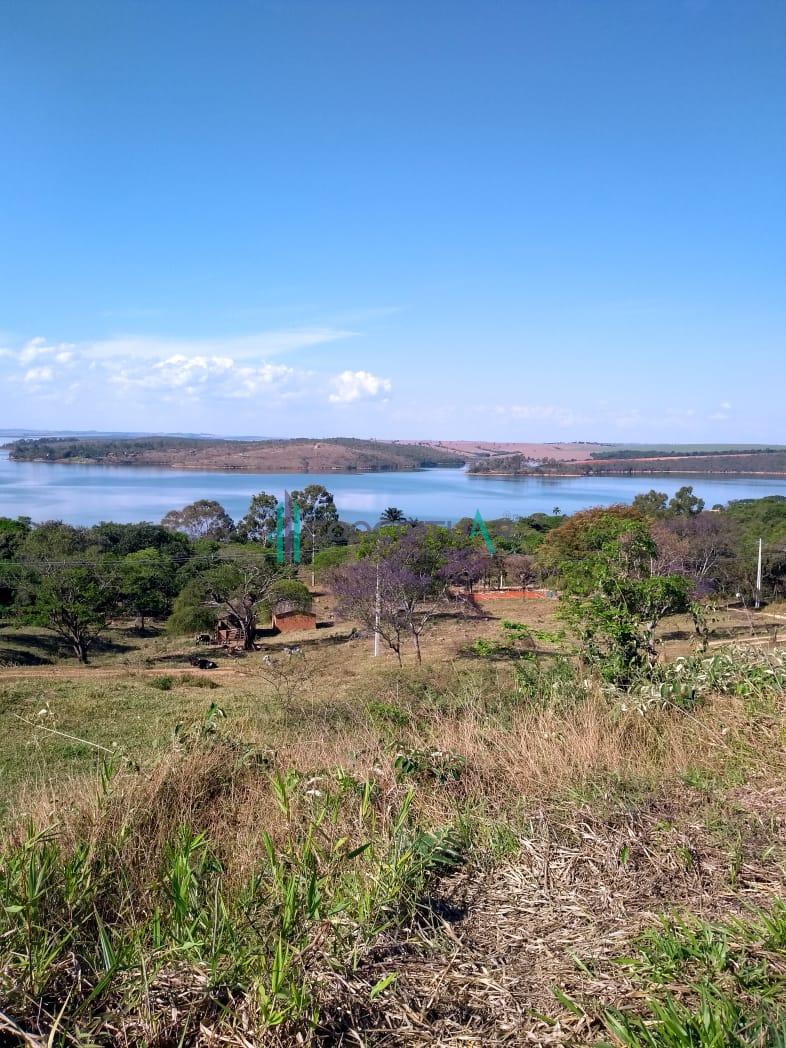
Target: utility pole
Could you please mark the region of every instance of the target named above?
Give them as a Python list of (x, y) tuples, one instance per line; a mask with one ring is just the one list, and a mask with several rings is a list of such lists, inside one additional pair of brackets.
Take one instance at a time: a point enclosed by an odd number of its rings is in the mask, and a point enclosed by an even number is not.
[(762, 551), (763, 541), (760, 537), (758, 548), (758, 554), (757, 577), (755, 595), (755, 601), (754, 608), (759, 609), (761, 605), (762, 577)]
[(377, 557), (376, 566), (376, 601), (374, 607), (374, 659), (379, 653), (379, 560)]

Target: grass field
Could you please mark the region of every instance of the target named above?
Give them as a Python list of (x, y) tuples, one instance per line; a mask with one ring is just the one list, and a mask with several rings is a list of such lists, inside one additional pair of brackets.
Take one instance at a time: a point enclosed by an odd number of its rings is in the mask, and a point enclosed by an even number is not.
[(291, 658), (274, 639), (261, 651), (201, 673), (188, 666), (189, 646), (178, 640), (119, 628), (89, 668), (62, 660), (41, 634), (0, 629), (0, 756), (4, 786), (0, 889), (0, 1044), (390, 1044), (394, 1045), (579, 1044), (675, 1045), (776, 1044), (786, 1026), (785, 806), (786, 664), (771, 634), (784, 609), (768, 608), (767, 620), (732, 611), (719, 614), (709, 651), (692, 655), (688, 621), (667, 620), (661, 634), (668, 663), (650, 687), (616, 694), (576, 674), (569, 659), (512, 651), (503, 641), (500, 617), (526, 622), (540, 639), (535, 647), (554, 652), (552, 601), (507, 602), (485, 619), (445, 617), (424, 644), (424, 665), (373, 657), (369, 638), (352, 638), (343, 624)]

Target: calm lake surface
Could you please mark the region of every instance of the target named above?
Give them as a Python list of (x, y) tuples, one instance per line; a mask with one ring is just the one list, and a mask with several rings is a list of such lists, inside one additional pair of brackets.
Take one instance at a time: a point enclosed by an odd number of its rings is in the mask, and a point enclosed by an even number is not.
[(485, 519), (551, 511), (555, 506), (568, 513), (587, 507), (631, 501), (639, 493), (654, 487), (671, 495), (683, 484), (691, 484), (708, 507), (734, 499), (786, 494), (786, 478), (730, 478), (687, 476), (596, 478), (512, 478), (471, 476), (458, 469), (435, 469), (411, 473), (247, 474), (142, 468), (14, 463), (0, 446), (0, 516), (29, 516), (35, 521), (57, 519), (76, 524), (92, 524), (103, 520), (120, 522), (159, 521), (166, 512), (201, 498), (217, 499), (236, 520), (245, 513), (252, 494), (263, 490), (278, 496), (311, 483), (323, 483), (333, 494), (342, 519), (375, 523), (385, 507), (395, 506), (418, 519), (447, 522), (480, 512)]

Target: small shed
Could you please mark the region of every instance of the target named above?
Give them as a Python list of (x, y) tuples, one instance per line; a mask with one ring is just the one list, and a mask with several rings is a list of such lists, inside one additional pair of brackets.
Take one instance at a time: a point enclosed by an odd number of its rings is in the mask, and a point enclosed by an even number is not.
[(213, 633), (213, 641), (216, 645), (224, 647), (231, 647), (243, 644), (243, 635), (241, 630), (231, 620), (225, 619), (219, 619), (216, 623)]
[(304, 610), (302, 606), (292, 601), (281, 601), (276, 604), (272, 614), (272, 625), (278, 632), (285, 633), (300, 630), (316, 629), (316, 615), (308, 610)]

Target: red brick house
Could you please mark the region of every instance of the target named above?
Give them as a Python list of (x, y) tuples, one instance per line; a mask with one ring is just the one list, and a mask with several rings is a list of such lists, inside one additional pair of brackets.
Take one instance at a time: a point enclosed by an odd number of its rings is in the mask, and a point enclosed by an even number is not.
[(276, 606), (272, 614), (272, 627), (282, 633), (300, 630), (316, 629), (316, 615), (310, 611), (305, 611), (297, 603), (290, 601), (280, 601)]

